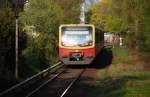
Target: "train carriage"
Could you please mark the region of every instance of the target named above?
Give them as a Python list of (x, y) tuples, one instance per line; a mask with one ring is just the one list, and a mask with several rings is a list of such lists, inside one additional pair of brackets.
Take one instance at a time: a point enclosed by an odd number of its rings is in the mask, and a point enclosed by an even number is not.
[(66, 25), (61, 25), (59, 28), (59, 58), (63, 63), (67, 65), (74, 64), (89, 64), (93, 61), (96, 56), (96, 55), (103, 47), (104, 34), (99, 30), (95, 29), (95, 26), (90, 24), (64, 24)]

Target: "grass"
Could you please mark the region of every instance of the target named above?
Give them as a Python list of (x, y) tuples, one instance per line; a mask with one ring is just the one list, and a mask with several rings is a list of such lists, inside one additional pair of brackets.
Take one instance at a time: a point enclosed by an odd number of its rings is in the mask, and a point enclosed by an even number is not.
[(124, 49), (122, 48), (124, 47), (118, 47), (116, 48), (113, 49), (114, 56), (115, 54), (113, 64), (123, 63), (127, 63), (128, 64), (132, 62), (133, 60), (133, 56), (130, 54)]
[[(134, 55), (125, 49), (121, 47), (116, 47), (118, 48), (113, 49), (114, 59), (108, 70), (107, 75), (105, 69), (103, 69), (99, 70), (98, 74), (100, 77), (98, 82), (97, 83), (97, 87), (98, 87), (94, 92), (93, 94), (98, 95), (94, 97), (150, 97), (150, 71), (146, 70), (144, 66), (145, 66), (141, 60), (137, 60), (137, 58), (135, 54)], [(99, 96), (97, 93), (100, 93)]]

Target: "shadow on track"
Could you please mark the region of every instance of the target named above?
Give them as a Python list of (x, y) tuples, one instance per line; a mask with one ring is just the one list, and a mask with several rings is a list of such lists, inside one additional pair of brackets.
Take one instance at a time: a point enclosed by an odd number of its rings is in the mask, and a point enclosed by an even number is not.
[(89, 65), (84, 65), (80, 64), (82, 65), (70, 65), (66, 66), (69, 68), (76, 69), (83, 69), (89, 67)]
[[(82, 77), (79, 81), (74, 87), (70, 93), (67, 93), (69, 94), (65, 96), (68, 97), (121, 97), (125, 95), (126, 94), (125, 85), (127, 81), (123, 78), (116, 78), (102, 79), (98, 81), (97, 80), (97, 85), (92, 84), (92, 81), (95, 81), (95, 79), (88, 77)], [(86, 83), (87, 82), (89, 83)]]
[(106, 48), (102, 49), (102, 50), (96, 57), (89, 67), (91, 68), (95, 68), (100, 69), (107, 67), (110, 65), (111, 65), (113, 58), (113, 54), (112, 49), (108, 48)]

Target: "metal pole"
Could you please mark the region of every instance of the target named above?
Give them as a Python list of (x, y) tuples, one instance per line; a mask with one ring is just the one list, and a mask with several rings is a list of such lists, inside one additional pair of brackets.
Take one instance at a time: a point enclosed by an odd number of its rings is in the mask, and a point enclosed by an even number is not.
[(16, 16), (16, 40), (15, 44), (16, 42), (15, 46), (16, 60), (15, 72), (15, 76), (17, 80), (19, 78), (18, 71), (19, 60), (18, 55), (18, 16)]
[(81, 11), (80, 14), (80, 22), (81, 24), (85, 24), (85, 0), (84, 0), (81, 6), (80, 11)]

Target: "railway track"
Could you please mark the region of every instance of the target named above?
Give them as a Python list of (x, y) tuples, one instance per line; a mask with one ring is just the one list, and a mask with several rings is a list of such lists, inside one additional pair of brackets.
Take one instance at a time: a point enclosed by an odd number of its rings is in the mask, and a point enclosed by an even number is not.
[(24, 97), (65, 97), (65, 96), (73, 86), (78, 80), (85, 71), (87, 69), (74, 69), (66, 68), (66, 69), (60, 72), (54, 76), (46, 82), (40, 86), (40, 87), (35, 90), (31, 92), (26, 96)]
[(75, 83), (81, 76), (85, 71), (87, 69), (83, 69), (74, 80), (71, 81), (71, 82), (61, 95), (60, 97), (64, 97), (67, 93), (69, 90), (70, 88), (71, 90), (71, 88)]
[(36, 86), (40, 86), (38, 85), (42, 84), (54, 74), (59, 70), (63, 69), (64, 68), (66, 67), (60, 62), (59, 62), (54, 65), (46, 69), (31, 77), (23, 81), (16, 85), (15, 85), (8, 89), (0, 93), (0, 97), (27, 97), (25, 96), (24, 95), (28, 94), (26, 93), (30, 91), (28, 90), (32, 90), (30, 89), (35, 90), (33, 89), (38, 87)]
[[(48, 96), (55, 97), (65, 97), (65, 96), (69, 91), (71, 88), (81, 76), (86, 70), (87, 69), (74, 69), (66, 68), (66, 67), (62, 65), (61, 67), (57, 67), (57, 65), (60, 65), (60, 62), (59, 64), (57, 63), (56, 65), (57, 69), (53, 70), (55, 67), (55, 65), (52, 67), (43, 71), (40, 73), (24, 81), (1, 93), (0, 92), (0, 97), (50, 97)], [(37, 77), (38, 76), (40, 77)]]

